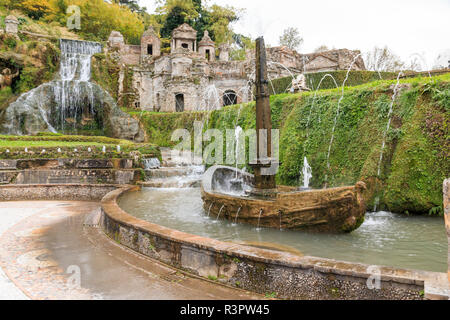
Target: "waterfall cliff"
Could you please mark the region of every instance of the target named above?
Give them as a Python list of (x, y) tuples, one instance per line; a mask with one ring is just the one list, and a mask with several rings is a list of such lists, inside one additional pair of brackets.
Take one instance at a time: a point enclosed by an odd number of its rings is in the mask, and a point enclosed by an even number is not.
[(60, 39), (60, 45), (61, 53), (59, 73), (54, 80), (44, 84), (22, 95), (0, 115), (0, 134), (31, 135), (46, 131), (68, 133), (79, 133), (85, 130), (98, 132), (114, 137), (139, 141), (143, 141), (144, 135), (137, 121), (120, 110), (111, 96), (98, 85), (90, 81), (91, 75), (91, 59), (94, 54), (102, 52), (102, 47), (100, 43), (83, 41)]

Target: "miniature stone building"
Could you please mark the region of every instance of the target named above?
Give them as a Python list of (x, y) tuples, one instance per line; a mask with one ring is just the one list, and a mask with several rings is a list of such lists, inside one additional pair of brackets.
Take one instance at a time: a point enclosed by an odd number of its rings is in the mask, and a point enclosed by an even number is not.
[(5, 18), (5, 32), (11, 34), (17, 34), (18, 32), (19, 21), (18, 20), (15, 16), (11, 15), (10, 15)]
[(111, 48), (115, 48), (122, 49), (125, 44), (123, 35), (120, 32), (116, 31), (112, 31), (108, 39), (108, 46)]
[(199, 43), (199, 53), (206, 58), (206, 60), (211, 62), (216, 60), (215, 59), (215, 45), (214, 40), (213, 42), (209, 36), (209, 35), (208, 31), (205, 31), (202, 39)]
[[(144, 110), (170, 112), (211, 110), (217, 109), (227, 105), (250, 102), (253, 98), (252, 78), (255, 74), (255, 58), (253, 50), (247, 52), (247, 58), (243, 61), (230, 61), (230, 47), (227, 43), (219, 45), (219, 59), (216, 60), (216, 46), (206, 30), (197, 47), (197, 31), (187, 24), (183, 24), (173, 30), (171, 42), (170, 53), (162, 53), (161, 46), (161, 41), (154, 29), (150, 27), (142, 36), (140, 45), (128, 45), (124, 43), (122, 35), (116, 31), (111, 32), (106, 50), (118, 50), (119, 62), (122, 69), (121, 74), (124, 74), (123, 68), (131, 68), (133, 92), (123, 92), (124, 84), (120, 82), (118, 96), (133, 96), (133, 106)], [(344, 49), (312, 54), (300, 54), (285, 47), (267, 48), (268, 70), (269, 79), (291, 76), (296, 76), (303, 73), (327, 70), (347, 70), (360, 52)], [(364, 62), (359, 56), (351, 67), (355, 70), (364, 70)], [(124, 81), (124, 77), (120, 76), (119, 82)]]
[(190, 26), (186, 22), (173, 30), (172, 35), (172, 41), (171, 48), (173, 53), (178, 49), (183, 48), (181, 49), (186, 49), (193, 52), (197, 52), (197, 31)]
[(143, 60), (141, 61), (143, 61), (148, 57), (159, 57), (161, 54), (161, 41), (154, 31), (153, 27), (150, 26), (149, 29), (146, 30), (142, 36), (141, 41), (141, 56)]

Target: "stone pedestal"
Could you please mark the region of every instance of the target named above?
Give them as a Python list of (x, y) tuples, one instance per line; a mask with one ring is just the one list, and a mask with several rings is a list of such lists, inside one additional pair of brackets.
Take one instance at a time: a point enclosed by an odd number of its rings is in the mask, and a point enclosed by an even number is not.
[(450, 179), (446, 179), (444, 182), (444, 186), (443, 190), (444, 192), (443, 196), (444, 198), (444, 207), (445, 223), (447, 232), (449, 248), (448, 249), (448, 279), (450, 284)]
[(10, 15), (5, 18), (5, 32), (7, 33), (16, 35), (18, 32), (19, 21), (18, 20), (15, 16)]

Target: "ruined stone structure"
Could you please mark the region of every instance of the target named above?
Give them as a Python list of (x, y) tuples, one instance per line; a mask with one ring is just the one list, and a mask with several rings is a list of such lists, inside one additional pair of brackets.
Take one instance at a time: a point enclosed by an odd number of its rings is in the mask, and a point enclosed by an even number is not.
[[(197, 43), (197, 31), (187, 24), (184, 24), (173, 30), (170, 46), (170, 53), (162, 53), (161, 41), (152, 27), (145, 31), (141, 39), (141, 45), (126, 45), (123, 37), (118, 31), (113, 31), (109, 37), (107, 51), (114, 51), (119, 53), (122, 70), (127, 66), (132, 72), (132, 82), (133, 92), (124, 92), (124, 85), (119, 83), (119, 97), (127, 96), (133, 96), (135, 107), (143, 110), (169, 112), (212, 110), (228, 105), (243, 103), (253, 100), (253, 84), (255, 76), (255, 59), (254, 52), (248, 51), (246, 61), (230, 61), (230, 45), (222, 44), (216, 48), (216, 44), (210, 37), (208, 31), (205, 32), (201, 41)], [(306, 55), (300, 54), (285, 47), (275, 47), (267, 49), (268, 65), (268, 78), (272, 79), (289, 76), (295, 76), (302, 73), (348, 69), (359, 52), (345, 49)], [(351, 68), (355, 70), (365, 70), (363, 59), (359, 57)], [(124, 80), (123, 70), (119, 82)]]
[(10, 15), (5, 18), (5, 32), (11, 34), (17, 34), (18, 32), (19, 21), (18, 20), (15, 16)]

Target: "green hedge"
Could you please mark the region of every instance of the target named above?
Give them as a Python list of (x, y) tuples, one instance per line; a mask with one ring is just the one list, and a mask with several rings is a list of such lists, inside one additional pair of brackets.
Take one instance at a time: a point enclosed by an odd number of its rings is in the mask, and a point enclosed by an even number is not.
[[(320, 89), (332, 89), (336, 88), (336, 85), (332, 78), (325, 75), (329, 74), (335, 79), (338, 86), (342, 86), (347, 74), (347, 71), (344, 70), (340, 71), (336, 71), (324, 72), (305, 74), (307, 86), (313, 90), (316, 90), (322, 78), (325, 77), (320, 85)], [(381, 72), (381, 73), (370, 71), (350, 71), (346, 86), (356, 86), (370, 82), (381, 80), (380, 77), (385, 80), (390, 79), (394, 79), (398, 74), (391, 72)], [(291, 87), (292, 77), (285, 77), (272, 80), (269, 87), (271, 94), (278, 94), (288, 92)]]

